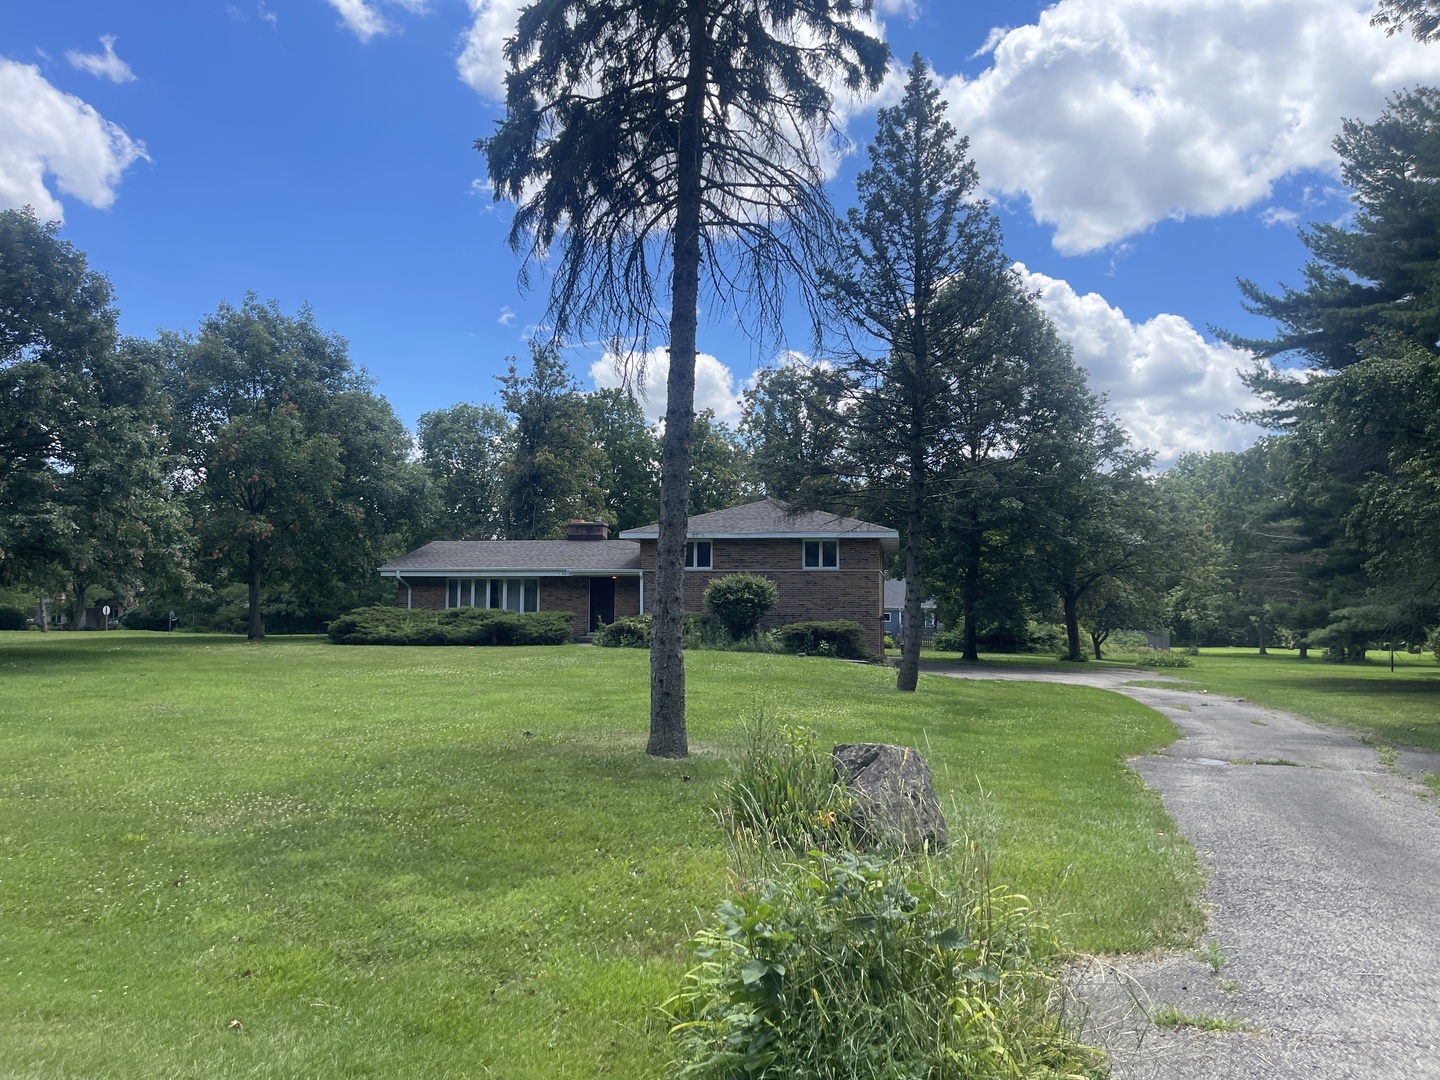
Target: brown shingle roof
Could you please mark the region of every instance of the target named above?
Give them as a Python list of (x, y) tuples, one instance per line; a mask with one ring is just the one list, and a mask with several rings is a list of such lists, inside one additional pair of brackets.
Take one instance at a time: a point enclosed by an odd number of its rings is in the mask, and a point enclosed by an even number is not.
[(639, 570), (639, 544), (624, 540), (598, 541), (520, 540), (516, 541), (435, 541), (383, 565), (380, 573), (480, 573), (492, 571), (525, 571), (557, 573), (580, 572), (611, 573)]
[[(876, 524), (819, 511), (794, 512), (784, 503), (775, 499), (765, 500), (694, 516), (689, 519), (687, 533), (691, 537), (780, 536), (813, 537), (852, 536), (894, 540), (899, 538), (896, 531)], [(658, 523), (623, 531), (621, 537), (635, 540), (652, 539), (658, 536)]]

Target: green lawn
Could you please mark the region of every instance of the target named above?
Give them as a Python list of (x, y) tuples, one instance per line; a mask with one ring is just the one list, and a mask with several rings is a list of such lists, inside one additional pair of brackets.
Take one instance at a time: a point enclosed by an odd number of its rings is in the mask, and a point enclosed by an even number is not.
[[(1204, 648), (1189, 669), (1156, 669), (1155, 674), (1180, 678), (1208, 690), (1239, 697), (1325, 723), (1347, 726), (1379, 744), (1440, 750), (1440, 666), (1431, 655), (1396, 654), (1394, 673), (1390, 670), (1388, 653), (1372, 652), (1364, 664), (1337, 664), (1324, 661), (1316, 654), (1302, 661), (1293, 650), (1272, 649), (1266, 657), (1251, 648)], [(1107, 655), (1106, 661), (1067, 665), (1049, 656), (985, 654), (982, 663), (1070, 670), (1101, 670), (1134, 667), (1134, 657), (1124, 654)], [(959, 653), (924, 652), (926, 660), (960, 662)]]
[(692, 758), (675, 764), (646, 759), (647, 655), (619, 649), (338, 648), (315, 639), (243, 640), (119, 633), (0, 635), (0, 1077), (644, 1077), (658, 1074), (666, 1049), (655, 1007), (673, 991), (686, 960), (684, 941), (726, 892), (725, 847), (710, 807), (748, 715), (809, 723), (827, 739), (895, 741), (924, 747), (959, 820), (993, 837), (994, 876), (1043, 901), (1076, 949), (1136, 950), (1191, 941), (1200, 926), (1193, 854), (1122, 759), (1168, 744), (1174, 731), (1160, 716), (1113, 695), (1067, 687), (977, 683), (926, 677), (917, 695), (896, 695), (891, 671), (827, 660), (710, 652), (689, 655)]

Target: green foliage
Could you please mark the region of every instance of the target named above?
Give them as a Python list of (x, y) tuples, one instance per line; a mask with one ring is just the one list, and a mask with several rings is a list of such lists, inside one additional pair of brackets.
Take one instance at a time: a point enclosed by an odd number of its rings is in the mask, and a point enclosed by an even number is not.
[(0, 631), (19, 631), (27, 629), (28, 621), (28, 615), (23, 609), (8, 607), (0, 607)]
[(1150, 649), (1146, 648), (1140, 651), (1134, 662), (1137, 666), (1153, 668), (1188, 668), (1193, 666), (1192, 660), (1180, 652)]
[(692, 437), (689, 497), (689, 515), (699, 515), (751, 501), (759, 495), (751, 471), (748, 451), (728, 426), (716, 418), (713, 410), (707, 408), (696, 414)]
[(1435, 629), (1429, 636), (1426, 642), (1425, 647), (1437, 661), (1440, 661), (1440, 629)]
[(729, 574), (711, 580), (704, 592), (703, 600), (706, 607), (735, 641), (754, 634), (764, 616), (774, 607), (779, 597), (778, 588), (771, 578), (752, 573)]
[(889, 634), (885, 634), (883, 640), (883, 647), (888, 650), (896, 648), (894, 638)]
[(450, 408), (427, 412), (420, 416), (417, 436), (422, 465), (432, 482), (437, 512), (435, 531), (441, 538), (484, 540), (503, 536), (504, 470), (513, 453), (513, 432), (507, 416), (493, 405), (458, 404)]
[(871, 659), (863, 640), (863, 628), (856, 622), (849, 620), (807, 621), (786, 624), (775, 629), (774, 636), (785, 651), (813, 655), (824, 655), (857, 660)]
[(932, 646), (936, 651), (949, 652), (962, 652), (964, 647), (964, 633), (963, 628), (951, 627), (936, 632), (932, 640)]
[(595, 443), (604, 457), (599, 479), (603, 495), (605, 516), (621, 531), (653, 523), (659, 518), (659, 440), (654, 429), (648, 424), (639, 400), (628, 387), (600, 389), (586, 396), (585, 403)]
[(594, 644), (601, 647), (649, 649), (651, 644), (652, 616), (647, 614), (616, 618), (614, 622), (602, 625), (594, 636)]
[(768, 724), (763, 717), (746, 724), (746, 748), (733, 774), (720, 785), (720, 818), (736, 843), (751, 847), (784, 849), (795, 853), (810, 850), (838, 851), (853, 848), (854, 838), (850, 823), (851, 799), (838, 776), (831, 755), (821, 748), (813, 732), (804, 727)]
[(696, 963), (665, 1008), (672, 1024), (676, 1076), (715, 1080), (803, 1077), (819, 1080), (903, 1080), (925, 1077), (1103, 1076), (1103, 1057), (1080, 1043), (1051, 1007), (1060, 994), (1057, 938), (1036, 916), (1025, 898), (991, 886), (977, 859), (961, 865), (893, 862), (851, 852), (817, 853), (749, 886), (718, 908), (713, 923), (694, 937)]
[(440, 611), (414, 610), (378, 605), (350, 612), (331, 622), (328, 632), (331, 642), (348, 645), (558, 645), (571, 642), (572, 613), (552, 611), (522, 613), (496, 609), (457, 608)]
[(585, 399), (559, 350), (531, 343), (531, 371), (522, 377), (513, 359), (501, 383), (501, 398), (513, 424), (513, 455), (504, 467), (504, 506), (505, 536), (511, 539), (558, 539), (564, 536), (566, 522), (571, 519), (594, 520), (604, 509), (599, 477), (604, 466), (604, 454), (595, 446)]

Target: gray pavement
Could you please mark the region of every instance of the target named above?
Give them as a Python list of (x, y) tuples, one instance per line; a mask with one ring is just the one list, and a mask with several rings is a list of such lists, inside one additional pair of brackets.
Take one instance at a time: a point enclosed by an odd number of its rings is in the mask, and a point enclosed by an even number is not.
[[(1162, 799), (1210, 874), (1205, 896), (1211, 913), (1205, 943), (1219, 947), (1221, 970), (1189, 954), (1139, 960), (1096, 960), (1079, 976), (1078, 993), (1089, 1009), (1088, 1037), (1110, 1051), (1116, 1080), (1203, 1080), (1317, 1078), (1440, 1078), (1440, 801), (1418, 782), (1423, 771), (1440, 771), (1440, 755), (1418, 751), (1401, 752), (1393, 766), (1352, 736), (1241, 700), (1190, 690), (1126, 686), (1126, 682), (1164, 680), (1152, 671), (1048, 671), (928, 666), (927, 671), (952, 677), (1064, 682), (1116, 691), (1154, 708), (1177, 724), (1183, 737), (1163, 753), (1131, 762)], [(1147, 1015), (1167, 1005), (1186, 1015), (1233, 1019), (1247, 1031), (1207, 1034), (1158, 1028)]]

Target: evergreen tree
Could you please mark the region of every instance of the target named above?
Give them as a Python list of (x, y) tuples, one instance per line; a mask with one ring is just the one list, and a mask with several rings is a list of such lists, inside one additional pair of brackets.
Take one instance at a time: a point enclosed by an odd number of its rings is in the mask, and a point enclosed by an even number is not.
[[(880, 112), (868, 166), (857, 178), (858, 201), (841, 226), (841, 257), (822, 272), (828, 295), (864, 338), (845, 360), (857, 403), (846, 419), (851, 432), (850, 451), (876, 515), (897, 521), (904, 537), (906, 595), (903, 626), (920, 626), (927, 515), (936, 492), (936, 480), (964, 444), (962, 402), (976, 389), (974, 366), (990, 358), (995, 344), (983, 331), (988, 316), (1015, 283), (1000, 246), (1000, 227), (985, 202), (971, 201), (978, 174), (967, 156), (968, 144), (944, 117), (945, 103), (920, 55), (913, 57), (903, 101)], [(920, 635), (905, 635), (897, 688), (913, 692), (918, 682)]]
[(556, 247), (549, 311), (558, 336), (594, 326), (604, 339), (641, 340), (662, 323), (655, 297), (668, 297), (669, 374), (661, 470), (661, 504), (651, 661), (651, 730), (648, 754), (681, 758), (689, 752), (684, 717), (683, 586), (700, 285), (707, 276), (719, 302), (759, 307), (750, 325), (773, 325), (792, 276), (803, 283), (829, 219), (822, 187), (820, 145), (831, 129), (831, 85), (873, 90), (883, 76), (888, 50), (855, 21), (871, 8), (868, 0), (539, 0), (522, 10), (515, 36), (507, 44), (506, 114), (495, 135), (480, 142), (497, 195), (519, 203), (510, 235), (513, 247), (540, 262)]
[(501, 399), (513, 427), (513, 457), (505, 469), (504, 534), (511, 539), (563, 539), (570, 518), (595, 519), (604, 511), (600, 479), (605, 457), (595, 446), (585, 399), (562, 357), (555, 348), (532, 346), (531, 371), (522, 378), (513, 359), (501, 383)]

